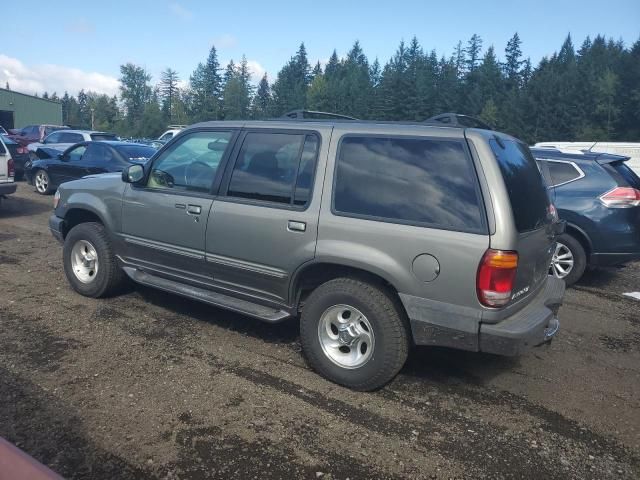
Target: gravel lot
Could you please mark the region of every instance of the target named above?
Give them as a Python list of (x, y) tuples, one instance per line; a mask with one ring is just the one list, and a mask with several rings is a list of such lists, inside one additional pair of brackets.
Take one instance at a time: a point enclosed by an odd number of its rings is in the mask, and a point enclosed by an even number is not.
[(356, 393), (329, 383), (310, 371), (301, 355), (296, 322), (272, 326), (242, 316), (141, 287), (116, 298), (95, 301), (75, 294), (68, 286), (61, 266), (61, 248), (47, 231), (52, 198), (39, 196), (22, 182), (17, 193), (0, 205), (0, 434), (60, 474), (70, 478), (321, 478), (326, 479), (395, 478), (640, 478), (640, 301), (622, 296), (624, 292), (640, 291), (640, 263), (624, 268), (589, 272), (581, 284), (567, 292), (560, 314), (561, 332), (553, 343), (515, 359), (443, 349), (416, 348), (395, 382), (375, 393)]

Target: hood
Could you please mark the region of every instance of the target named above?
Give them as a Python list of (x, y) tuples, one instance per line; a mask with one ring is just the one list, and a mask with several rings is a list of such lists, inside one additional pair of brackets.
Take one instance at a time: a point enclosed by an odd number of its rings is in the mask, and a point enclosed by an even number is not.
[(86, 179), (102, 178), (105, 179), (117, 178), (121, 183), (122, 181), (122, 173), (120, 172), (108, 172), (110, 173), (93, 174), (82, 177), (83, 180)]

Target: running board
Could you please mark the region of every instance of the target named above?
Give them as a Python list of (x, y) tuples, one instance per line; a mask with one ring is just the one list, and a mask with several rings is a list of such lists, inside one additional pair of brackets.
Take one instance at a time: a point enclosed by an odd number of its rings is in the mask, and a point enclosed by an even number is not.
[(176, 294), (253, 317), (267, 322), (274, 323), (280, 322), (290, 317), (288, 312), (264, 306), (216, 292), (166, 279), (131, 267), (122, 267), (126, 274), (134, 281), (141, 284)]

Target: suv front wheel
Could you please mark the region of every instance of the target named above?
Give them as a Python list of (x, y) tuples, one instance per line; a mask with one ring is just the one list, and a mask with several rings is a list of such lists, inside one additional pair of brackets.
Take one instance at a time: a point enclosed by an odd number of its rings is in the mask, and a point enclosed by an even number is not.
[(108, 236), (103, 225), (95, 222), (90, 222), (77, 225), (71, 229), (65, 239), (63, 250), (63, 263), (66, 276), (74, 290), (84, 296), (96, 298), (108, 296), (119, 290), (126, 282), (126, 275), (117, 264)]
[(313, 291), (307, 299), (302, 310), (300, 330), (303, 350), (311, 367), (329, 380), (356, 390), (367, 391), (380, 388), (394, 378), (406, 361), (410, 344), (409, 331), (404, 313), (393, 298), (383, 289), (373, 284), (353, 278), (337, 278), (321, 285)]

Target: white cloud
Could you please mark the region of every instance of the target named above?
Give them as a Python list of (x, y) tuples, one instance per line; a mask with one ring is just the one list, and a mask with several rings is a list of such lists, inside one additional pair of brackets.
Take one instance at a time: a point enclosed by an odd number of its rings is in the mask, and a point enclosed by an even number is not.
[(56, 91), (59, 97), (67, 90), (69, 94), (76, 95), (82, 89), (99, 93), (104, 93), (111, 96), (119, 93), (119, 83), (118, 78), (95, 72), (86, 72), (79, 69), (60, 65), (50, 64), (25, 65), (17, 59), (0, 53), (0, 87), (4, 88), (7, 82), (12, 90), (30, 94), (38, 93), (40, 95), (46, 91), (50, 94)]
[(179, 17), (183, 20), (191, 20), (193, 17), (193, 12), (192, 12), (180, 4), (178, 3), (171, 3), (169, 6), (170, 11), (174, 14)]
[(247, 60), (247, 64), (252, 76), (252, 80), (254, 83), (258, 83), (266, 72), (265, 68), (261, 64), (254, 60)]
[(230, 34), (226, 33), (213, 38), (213, 43), (217, 49), (224, 48), (231, 48), (235, 47), (238, 43), (238, 39), (234, 36)]

